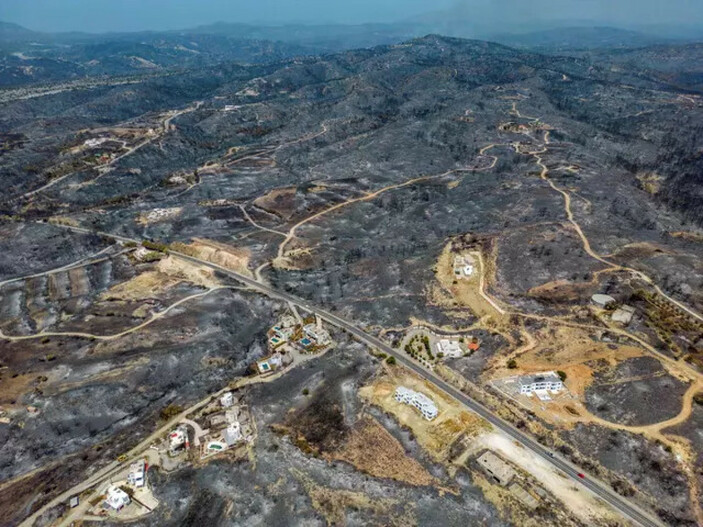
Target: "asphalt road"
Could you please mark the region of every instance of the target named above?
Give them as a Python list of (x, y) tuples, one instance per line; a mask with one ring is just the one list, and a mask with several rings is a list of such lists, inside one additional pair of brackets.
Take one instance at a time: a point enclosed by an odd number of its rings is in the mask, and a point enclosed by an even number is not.
[(217, 270), (232, 277), (245, 284), (264, 293), (268, 296), (290, 302), (308, 311), (316, 314), (329, 323), (350, 333), (360, 341), (397, 359), (395, 360), (431, 382), (497, 428), (511, 437), (547, 461), (609, 504), (616, 510), (640, 525), (650, 527), (659, 527), (663, 524), (620, 496), (607, 486), (592, 478), (581, 478), (577, 475), (583, 472), (551, 450), (537, 442), (504, 420), (496, 416), (485, 407), (450, 385), (435, 374), (409, 359), (379, 339), (366, 333), (352, 323), (291, 294), (276, 290), (253, 279), (212, 263), (203, 261), (184, 254), (171, 251), (173, 255)]
[[(274, 289), (251, 278), (219, 265), (174, 251), (169, 251), (172, 255), (218, 271), (267, 295), (296, 305), (308, 311), (316, 314), (329, 323), (350, 333), (360, 341), (376, 349), (396, 358), (396, 361), (432, 383), (497, 428), (548, 462), (607, 503), (617, 511), (637, 524), (647, 527), (662, 527), (664, 524), (618, 494), (609, 487), (588, 475), (583, 479), (577, 475), (583, 471), (539, 443), (507, 422), (493, 414), (490, 410), (453, 387), (432, 372), (413, 362), (381, 340), (365, 332), (351, 322), (291, 294)], [(62, 226), (70, 230), (107, 236), (125, 242), (141, 243), (141, 240), (132, 239), (108, 233), (96, 232), (81, 228)]]

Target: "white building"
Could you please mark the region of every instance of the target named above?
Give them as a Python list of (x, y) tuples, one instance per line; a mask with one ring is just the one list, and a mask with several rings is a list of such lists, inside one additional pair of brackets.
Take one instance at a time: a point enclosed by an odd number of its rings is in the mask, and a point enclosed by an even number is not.
[(169, 449), (173, 452), (180, 449), (186, 444), (187, 440), (187, 436), (185, 431), (181, 428), (177, 428), (169, 434)]
[(442, 353), (444, 357), (453, 358), (458, 358), (463, 356), (463, 352), (458, 341), (451, 340), (447, 339), (441, 339), (436, 345), (438, 353)]
[(115, 511), (119, 511), (120, 510), (131, 503), (131, 499), (127, 493), (118, 487), (114, 485), (110, 485), (107, 490), (106, 494), (105, 505), (111, 508)]
[(550, 391), (553, 393), (559, 393), (564, 387), (562, 380), (554, 371), (537, 374), (524, 376), (519, 378), (520, 393), (529, 395), (536, 392), (545, 392)]
[(398, 386), (395, 392), (395, 399), (399, 402), (405, 403), (418, 409), (427, 420), (432, 420), (438, 416), (438, 409), (432, 400), (424, 394), (411, 390), (403, 386)]
[(306, 337), (320, 345), (324, 345), (330, 341), (330, 336), (328, 332), (319, 324), (311, 324), (304, 325), (303, 332)]
[(270, 373), (283, 366), (283, 360), (282, 356), (278, 353), (274, 353), (273, 355), (269, 356), (257, 361), (257, 367), (260, 374)]
[(235, 421), (226, 428), (223, 434), (223, 437), (227, 446), (231, 446), (243, 440), (243, 436), (241, 430), (239, 422)]
[(132, 485), (137, 488), (144, 487), (145, 483), (145, 472), (146, 466), (144, 460), (140, 460), (135, 462), (130, 465), (130, 471), (127, 476), (127, 480), (128, 484)]
[(234, 397), (232, 392), (225, 392), (220, 398), (220, 403), (223, 408), (227, 408), (231, 407), (234, 403)]
[(604, 294), (594, 294), (591, 298), (592, 302), (597, 306), (603, 308), (607, 307), (608, 305), (616, 303), (616, 300), (612, 296)]

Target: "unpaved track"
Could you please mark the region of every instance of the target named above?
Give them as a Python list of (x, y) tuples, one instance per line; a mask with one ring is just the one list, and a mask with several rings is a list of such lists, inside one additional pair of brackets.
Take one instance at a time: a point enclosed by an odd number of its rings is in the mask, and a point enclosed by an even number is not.
[(15, 336), (7, 335), (0, 330), (0, 338), (15, 342), (20, 341), (48, 337), (73, 337), (84, 338), (93, 340), (108, 341), (115, 340), (140, 330), (150, 325), (166, 315), (172, 310), (183, 304), (192, 300), (206, 296), (214, 292), (227, 289), (232, 290), (243, 289), (238, 286), (219, 286), (209, 289), (204, 292), (191, 295), (177, 301), (170, 305), (162, 311), (156, 313), (148, 320), (138, 325), (118, 333), (107, 335), (100, 335), (82, 332), (40, 332), (35, 334)]
[[(488, 409), (456, 389), (432, 372), (411, 361), (400, 352), (379, 339), (367, 333), (353, 323), (291, 294), (274, 289), (247, 276), (238, 273), (220, 265), (171, 250), (172, 255), (197, 264), (217, 270), (270, 297), (291, 303), (309, 312), (314, 313), (330, 324), (349, 333), (368, 346), (395, 357), (398, 363), (410, 369), (423, 378), (427, 380), (521, 444), (526, 448), (561, 470), (575, 484), (579, 484), (602, 499), (615, 509), (638, 524), (649, 527), (662, 525), (660, 521), (616, 493), (609, 487), (592, 477), (579, 478), (578, 474), (581, 470), (494, 414)], [(91, 484), (84, 483), (62, 494), (40, 509), (20, 525), (29, 527), (32, 523), (44, 510), (65, 500), (74, 493), (84, 490), (104, 478), (114, 466), (103, 469), (105, 473), (98, 479), (90, 478)], [(163, 427), (140, 444), (142, 451), (157, 437), (167, 431), (168, 427)], [(97, 233), (113, 237), (121, 241), (139, 242), (139, 241), (106, 233)], [(78, 232), (91, 232), (86, 229), (67, 226), (61, 227)], [(185, 413), (179, 415), (178, 419), (185, 417)], [(199, 405), (205, 404), (211, 399), (209, 395), (206, 402)], [(186, 413), (193, 411), (191, 407)]]

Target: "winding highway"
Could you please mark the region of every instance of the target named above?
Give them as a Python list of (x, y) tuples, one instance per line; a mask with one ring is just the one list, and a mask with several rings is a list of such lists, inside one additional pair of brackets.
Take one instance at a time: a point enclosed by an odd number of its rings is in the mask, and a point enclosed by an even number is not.
[[(299, 297), (273, 288), (266, 284), (217, 264), (175, 251), (168, 251), (171, 255), (218, 271), (270, 297), (290, 303), (319, 316), (328, 323), (349, 333), (361, 342), (386, 354), (395, 357), (397, 362), (433, 384), (437, 387), (532, 452), (546, 461), (605, 502), (625, 517), (644, 527), (663, 527), (663, 523), (614, 491), (603, 483), (587, 475), (583, 479), (579, 475), (583, 471), (550, 449), (542, 445), (495, 414), (487, 408), (452, 386), (431, 371), (410, 360), (400, 352), (379, 339), (367, 333), (352, 322), (319, 307)], [(124, 242), (141, 243), (141, 240), (133, 239), (122, 236), (76, 227), (59, 225), (69, 230), (106, 236)]]

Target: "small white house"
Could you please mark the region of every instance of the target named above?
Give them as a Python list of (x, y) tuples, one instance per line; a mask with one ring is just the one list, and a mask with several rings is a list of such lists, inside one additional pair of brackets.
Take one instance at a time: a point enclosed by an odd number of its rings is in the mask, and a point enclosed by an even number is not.
[(225, 392), (220, 398), (220, 403), (223, 408), (227, 408), (231, 407), (234, 403), (234, 397), (232, 392)]
[(119, 511), (120, 510), (131, 503), (131, 499), (127, 493), (118, 487), (114, 485), (110, 485), (107, 490), (106, 494), (105, 505), (115, 511)]
[(414, 391), (403, 386), (399, 386), (396, 390), (395, 395), (395, 399), (399, 402), (410, 405), (418, 409), (425, 419), (432, 420), (438, 416), (438, 409), (432, 400), (424, 394)]
[(436, 344), (436, 348), (438, 352), (443, 354), (443, 356), (450, 358), (458, 358), (463, 356), (463, 352), (458, 341), (446, 339), (442, 339)]
[(519, 378), (520, 393), (523, 394), (530, 395), (536, 392), (544, 392), (549, 391), (553, 393), (557, 393), (563, 390), (564, 386), (562, 380), (554, 371), (543, 373), (523, 376)]

